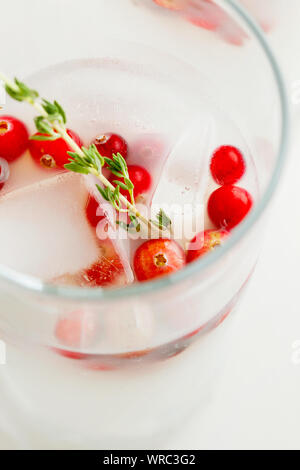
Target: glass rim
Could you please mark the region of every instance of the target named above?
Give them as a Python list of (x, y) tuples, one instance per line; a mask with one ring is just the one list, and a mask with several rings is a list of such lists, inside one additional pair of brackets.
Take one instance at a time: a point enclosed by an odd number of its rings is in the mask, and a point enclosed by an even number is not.
[(147, 293), (156, 292), (179, 283), (190, 277), (203, 271), (223, 258), (253, 227), (258, 221), (268, 205), (274, 193), (279, 181), (286, 158), (288, 143), (289, 121), (289, 109), (287, 96), (283, 78), (279, 66), (267, 41), (260, 28), (244, 8), (237, 4), (235, 0), (222, 0), (246, 25), (258, 42), (268, 61), (276, 84), (279, 97), (282, 122), (280, 140), (278, 148), (275, 167), (270, 181), (267, 186), (261, 199), (254, 207), (246, 218), (232, 233), (224, 245), (202, 258), (185, 266), (184, 269), (178, 271), (171, 275), (154, 280), (113, 289), (103, 288), (88, 288), (52, 285), (32, 276), (14, 270), (0, 264), (0, 280), (8, 283), (12, 286), (22, 288), (28, 292), (35, 293), (72, 301), (94, 302), (95, 301), (114, 300)]

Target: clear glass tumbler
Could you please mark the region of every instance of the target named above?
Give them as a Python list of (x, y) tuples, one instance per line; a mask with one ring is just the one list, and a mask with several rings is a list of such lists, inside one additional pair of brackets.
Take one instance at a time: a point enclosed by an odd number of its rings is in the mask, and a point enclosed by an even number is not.
[[(87, 138), (93, 136), (95, 123), (105, 119), (110, 112), (111, 125), (122, 126), (127, 113), (136, 129), (140, 129), (139, 102), (144, 100), (143, 111), (153, 123), (153, 131), (164, 129), (169, 113), (181, 109), (180, 92), (188, 93), (195, 108), (209, 98), (236, 123), (251, 152), (256, 169), (258, 192), (252, 212), (233, 232), (225, 245), (171, 276), (159, 280), (112, 290), (76, 288), (48, 285), (40, 280), (0, 266), (1, 309), (0, 316), (1, 339), (5, 342), (7, 363), (0, 367), (1, 429), (15, 448), (128, 448), (162, 446), (165, 437), (198, 407), (204, 407), (213, 390), (218, 371), (222, 365), (235, 316), (233, 312), (255, 266), (268, 205), (276, 188), (285, 158), (288, 126), (287, 101), (279, 68), (259, 27), (234, 1), (214, 1), (226, 19), (226, 37), (239, 31), (244, 44), (222, 41), (219, 36), (198, 27), (177, 12), (162, 8), (151, 1), (97, 1), (85, 2), (67, 16), (67, 2), (60, 2), (60, 8), (51, 10), (51, 24), (64, 25), (59, 40), (69, 47), (59, 47), (50, 35), (43, 35), (43, 56), (32, 59), (35, 67), (57, 64), (27, 77), (27, 81), (47, 96), (56, 98), (64, 103), (73, 126), (85, 129)], [(62, 322), (76, 328), (77, 342), (75, 346), (58, 342), (56, 334), (57, 325)], [(45, 2), (32, 2), (36, 9), (34, 18), (27, 9), (24, 23), (43, 29)], [(8, 101), (6, 111), (27, 117), (31, 123), (31, 109)], [(150, 84), (158, 77), (161, 94), (155, 105), (155, 112), (147, 114), (156, 98), (152, 93), (145, 101)], [(170, 83), (178, 89), (179, 102), (166, 106), (161, 96), (167, 96)], [(26, 37), (24, 59), (30, 61), (30, 48), (34, 48), (34, 40)], [(180, 13), (190, 12), (191, 2), (182, 0), (180, 4)], [(193, 8), (201, 7), (203, 0), (193, 0)]]

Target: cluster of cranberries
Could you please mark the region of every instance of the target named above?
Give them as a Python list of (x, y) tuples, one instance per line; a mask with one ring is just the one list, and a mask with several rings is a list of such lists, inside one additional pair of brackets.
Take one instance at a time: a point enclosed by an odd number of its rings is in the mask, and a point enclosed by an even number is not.
[(214, 152), (211, 160), (210, 169), (213, 179), (221, 186), (210, 195), (207, 208), (209, 216), (216, 229), (202, 231), (191, 240), (186, 254), (174, 240), (150, 240), (141, 245), (135, 254), (134, 261), (134, 267), (136, 276), (139, 281), (143, 281), (159, 277), (176, 271), (186, 264), (194, 261), (223, 243), (228, 235), (229, 231), (242, 221), (251, 208), (253, 203), (251, 195), (243, 188), (236, 186), (235, 183), (240, 180), (245, 171), (245, 161), (240, 151), (232, 146), (222, 146)]
[[(38, 164), (46, 168), (64, 169), (64, 167), (69, 161), (68, 151), (72, 151), (64, 140), (60, 138), (54, 141), (46, 141), (30, 140), (29, 149), (33, 159)], [(126, 160), (128, 153), (128, 146), (126, 141), (119, 135), (112, 133), (107, 133), (96, 138), (93, 142), (96, 146), (99, 152), (103, 157), (112, 158), (114, 154), (120, 153)], [(128, 165), (128, 169), (129, 177), (134, 185), (134, 196), (137, 196), (148, 191), (151, 185), (151, 177), (148, 171), (143, 167), (135, 165)], [(99, 220), (94, 210), (97, 204), (94, 200), (88, 202), (87, 213), (88, 219), (95, 227)], [(79, 136), (73, 131), (69, 129), (67, 131), (70, 136), (81, 148), (82, 142)], [(117, 180), (121, 181), (123, 180), (113, 175), (112, 174), (111, 179), (113, 181)], [(122, 190), (120, 192), (127, 196), (126, 191)], [(36, 135), (40, 135), (38, 132)]]
[[(100, 260), (86, 270), (84, 274), (85, 278), (89, 285), (99, 286), (111, 285), (122, 272), (122, 264), (120, 258), (108, 241), (105, 250), (105, 256), (102, 256)], [(96, 138), (93, 142), (102, 156), (113, 159), (113, 155), (119, 153), (126, 159), (128, 155), (128, 145), (125, 139), (119, 135), (112, 133), (107, 133)], [(144, 194), (150, 189), (152, 182), (151, 175), (144, 167), (136, 165), (128, 165), (128, 171), (129, 177), (134, 186), (134, 197), (138, 197), (140, 194)], [(86, 217), (92, 227), (96, 228), (98, 224), (104, 217), (102, 211), (98, 212), (99, 205), (95, 198), (90, 195), (86, 205)], [(123, 182), (123, 179), (111, 174), (110, 178), (111, 182), (119, 181)], [(129, 199), (128, 191), (121, 189), (120, 192)]]
[[(47, 168), (63, 169), (69, 158), (67, 152), (71, 149), (62, 138), (52, 141), (44, 141), (30, 140), (28, 131), (24, 123), (14, 117), (5, 115), (0, 117), (0, 188), (1, 190), (8, 179), (10, 171), (9, 165), (22, 156), (28, 148), (34, 161), (40, 166)], [(82, 145), (81, 138), (74, 132), (68, 129), (68, 134), (73, 138), (78, 145)], [(34, 135), (42, 135), (38, 133)]]
[[(155, 239), (144, 242), (137, 250), (134, 257), (133, 266), (137, 280), (141, 282), (167, 275), (181, 269), (184, 265), (197, 259), (222, 244), (229, 231), (242, 221), (252, 207), (252, 197), (246, 190), (233, 184), (241, 179), (245, 171), (245, 161), (240, 151), (232, 146), (222, 146), (214, 152), (211, 160), (210, 169), (213, 179), (221, 186), (210, 195), (207, 208), (209, 216), (215, 226), (215, 230), (206, 230), (198, 234), (191, 241), (186, 254), (176, 241), (168, 239)], [(98, 138), (95, 142), (100, 153), (108, 157), (118, 151), (122, 152), (127, 157), (127, 145), (123, 138), (112, 134)], [(135, 196), (147, 192), (151, 185), (151, 177), (146, 170), (138, 166), (129, 166), (129, 175), (135, 186)], [(90, 197), (86, 209), (87, 217), (92, 226), (96, 226), (103, 216), (97, 216), (98, 203)]]
[[(197, 235), (191, 241), (186, 254), (176, 241), (168, 239), (158, 239), (145, 241), (136, 251), (133, 264), (137, 280), (144, 281), (166, 275), (181, 269), (185, 264), (195, 260), (222, 243), (229, 231), (242, 221), (251, 208), (253, 203), (251, 195), (243, 188), (236, 185), (245, 172), (245, 162), (243, 156), (239, 150), (232, 146), (221, 146), (214, 153), (211, 159), (210, 168), (212, 177), (219, 186), (209, 197), (207, 208), (209, 217), (215, 226), (215, 230), (206, 230)], [(48, 169), (64, 169), (64, 165), (69, 161), (68, 153), (71, 149), (62, 138), (52, 141), (30, 140), (26, 126), (19, 120), (10, 116), (0, 116), (0, 191), (7, 180), (10, 172), (9, 165), (21, 156), (28, 147), (33, 160), (39, 165)], [(93, 285), (102, 286), (112, 282), (112, 274), (119, 271), (121, 267), (120, 261), (114, 251), (109, 248), (105, 258), (107, 262), (100, 261), (86, 271), (86, 277)], [(111, 159), (118, 151), (126, 159), (128, 155), (128, 145), (124, 138), (114, 133), (108, 133), (96, 138), (93, 142), (101, 155)], [(143, 167), (136, 165), (128, 165), (129, 176), (134, 185), (134, 196), (136, 197), (149, 191), (152, 182), (150, 173)], [(104, 217), (103, 214), (98, 215), (98, 202), (90, 195), (86, 207), (86, 215), (91, 226), (95, 228), (100, 220)], [(82, 142), (79, 136), (69, 128), (67, 132), (78, 145), (82, 147)], [(111, 175), (111, 181), (119, 181), (118, 177)], [(128, 197), (127, 191), (122, 189), (121, 192)]]
[(248, 213), (253, 204), (251, 195), (243, 188), (236, 186), (235, 183), (238, 182), (245, 172), (245, 163), (241, 152), (236, 148), (232, 146), (222, 146), (214, 152), (211, 161), (210, 168), (213, 179), (222, 186), (212, 193), (209, 199), (207, 210), (210, 218), (217, 228), (230, 230), (240, 223)]
[[(185, 254), (183, 250), (175, 241), (168, 239), (159, 239), (157, 240), (148, 240), (139, 247), (134, 256), (134, 269), (136, 277), (138, 281), (144, 281), (169, 274), (183, 267), (185, 263)], [(126, 142), (121, 136), (114, 134), (106, 134), (96, 138), (94, 142), (100, 154), (105, 157), (112, 158), (113, 154), (119, 152), (126, 160), (128, 153), (128, 147)], [(152, 183), (151, 176), (145, 168), (137, 165), (128, 165), (128, 171), (130, 179), (134, 185), (134, 196), (136, 197), (147, 192), (150, 188)], [(97, 263), (87, 273), (90, 282), (95, 283), (99, 286), (103, 284), (103, 277), (107, 278), (108, 275), (107, 270), (111, 271), (111, 263), (119, 264), (116, 253), (112, 253), (107, 264), (107, 269), (103, 266), (99, 267)], [(86, 210), (86, 216), (92, 227), (96, 227), (98, 223), (104, 216), (97, 214), (98, 204), (96, 200), (90, 196), (87, 203)], [(123, 181), (112, 174), (111, 181)], [(122, 194), (128, 197), (127, 191), (121, 190)]]
[[(245, 217), (252, 204), (251, 196), (243, 189), (233, 185), (243, 176), (245, 169), (244, 159), (238, 149), (228, 146), (223, 146), (216, 150), (211, 160), (211, 173), (215, 181), (222, 186), (211, 194), (208, 205), (209, 214), (218, 229), (202, 231), (192, 239), (186, 254), (175, 240), (166, 239), (148, 240), (141, 245), (135, 253), (133, 265), (137, 280), (141, 282), (167, 275), (179, 270), (187, 263), (192, 262), (222, 244), (223, 240), (228, 236), (228, 231)], [(56, 337), (64, 346), (68, 346), (71, 350), (56, 349), (57, 353), (72, 359), (87, 359), (88, 355), (72, 350), (74, 347), (78, 348), (81, 344), (83, 329), (88, 338), (93, 332), (93, 324), (83, 318), (82, 312), (76, 312), (69, 317), (62, 319), (58, 322), (55, 331)], [(105, 255), (100, 261), (86, 270), (84, 275), (91, 285), (104, 286), (113, 283), (115, 275), (122, 270), (122, 264), (113, 248), (109, 250), (109, 245)], [(95, 143), (100, 153), (109, 158), (118, 151), (127, 157), (127, 144), (123, 138), (114, 134), (96, 139)], [(129, 175), (135, 186), (136, 195), (147, 191), (151, 184), (151, 177), (142, 167), (129, 167)], [(93, 229), (104, 216), (98, 213), (98, 202), (90, 195), (86, 207), (86, 216)], [(96, 362), (93, 367), (99, 370), (109, 370), (112, 368)], [(144, 354), (148, 351), (141, 351), (127, 355), (129, 359)], [(226, 312), (219, 321), (221, 322), (230, 312)], [(195, 335), (200, 330), (197, 330), (190, 335)]]

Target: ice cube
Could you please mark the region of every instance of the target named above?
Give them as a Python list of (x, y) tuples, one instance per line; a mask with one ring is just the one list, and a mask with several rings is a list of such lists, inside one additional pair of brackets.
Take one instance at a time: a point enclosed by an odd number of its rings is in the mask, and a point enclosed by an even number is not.
[(23, 156), (10, 164), (10, 175), (2, 191), (2, 195), (3, 194), (10, 192), (25, 186), (28, 186), (39, 181), (50, 178), (62, 172), (61, 170), (45, 169), (35, 163), (29, 153), (30, 152), (26, 152)]
[(128, 165), (138, 165), (144, 167), (151, 175), (152, 182), (150, 190), (138, 200), (146, 205), (150, 205), (154, 194), (159, 183), (162, 172), (169, 155), (171, 146), (167, 142), (165, 137), (156, 133), (146, 133), (140, 135), (137, 139), (132, 142), (130, 146), (129, 155), (127, 161)]
[(161, 177), (153, 198), (152, 209), (152, 216), (153, 218), (161, 207), (165, 212), (173, 221), (173, 228), (176, 229), (175, 238), (184, 244), (187, 240), (191, 239), (193, 235), (203, 229), (205, 224), (205, 203), (207, 198), (208, 188), (212, 183), (210, 178), (209, 169), (209, 164), (212, 153), (216, 145), (216, 127), (214, 119), (210, 114), (203, 113), (197, 115), (191, 122), (172, 149)]
[(90, 265), (99, 257), (100, 249), (96, 236), (86, 219), (84, 211), (87, 198), (87, 191), (81, 176), (71, 173), (62, 173), (51, 178), (8, 193), (0, 198), (0, 217), (1, 221), (0, 242), (0, 263), (22, 272), (48, 280), (66, 273), (73, 273)]

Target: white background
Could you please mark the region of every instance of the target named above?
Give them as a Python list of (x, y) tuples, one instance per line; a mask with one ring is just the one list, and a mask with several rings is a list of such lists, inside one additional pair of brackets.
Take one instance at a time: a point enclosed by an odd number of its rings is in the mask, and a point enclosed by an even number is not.
[[(201, 415), (195, 417), (175, 436), (167, 444), (168, 448), (196, 449), (211, 448), (300, 448), (300, 352), (300, 304), (299, 300), (300, 222), (300, 106), (292, 97), (293, 88), (300, 82), (300, 0), (281, 0), (284, 6), (275, 30), (269, 34), (269, 40), (286, 75), (293, 116), (293, 133), (288, 166), (273, 205), (263, 249), (255, 274), (240, 308), (235, 336), (231, 340), (228, 362), (223, 374), (215, 400)], [(1, 42), (1, 68), (10, 74), (23, 75), (51, 62), (51, 50), (43, 51), (42, 42), (43, 26), (37, 23), (35, 38), (33, 31), (27, 31), (24, 19), (27, 14), (43, 7), (45, 15), (51, 15), (59, 7), (61, 16), (74, 23), (74, 28), (80, 29), (82, 11), (77, 6), (90, 3), (65, 0), (40, 1), (32, 0), (21, 1), (11, 0), (7, 2), (1, 1), (0, 12)], [(53, 26), (53, 30), (43, 32), (52, 35), (53, 50), (62, 48), (66, 57), (68, 47), (63, 32), (63, 23)], [(126, 24), (126, 14), (130, 14), (136, 0), (103, 0), (106, 5), (114, 5), (117, 15), (122, 14)], [(28, 55), (21, 52), (25, 42), (26, 46), (32, 42), (32, 58), (28, 63)], [(98, 20), (99, 28), (108, 32), (112, 25), (107, 25), (104, 17)], [(4, 18), (15, 19), (15, 30)]]

